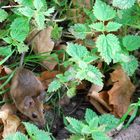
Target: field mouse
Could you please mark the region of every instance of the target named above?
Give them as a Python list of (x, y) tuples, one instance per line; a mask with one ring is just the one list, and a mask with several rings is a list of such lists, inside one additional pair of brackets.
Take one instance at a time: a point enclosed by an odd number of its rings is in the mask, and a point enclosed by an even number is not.
[(36, 78), (32, 71), (29, 70), (23, 67), (22, 64), (23, 58), (25, 54), (22, 54), (20, 65), (19, 69), (18, 67), (17, 69), (13, 78), (12, 77), (10, 93), (13, 100), (18, 110), (26, 116), (30, 118), (33, 122), (34, 123), (40, 127), (43, 127), (45, 124), (45, 114), (43, 104), (43, 100), (45, 97), (45, 92), (41, 82)]

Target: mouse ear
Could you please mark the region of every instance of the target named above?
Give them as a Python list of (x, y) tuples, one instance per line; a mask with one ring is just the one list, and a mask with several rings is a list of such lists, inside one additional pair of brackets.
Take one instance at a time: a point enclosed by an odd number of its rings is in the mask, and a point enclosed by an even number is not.
[(33, 104), (35, 103), (33, 99), (31, 98), (33, 97), (27, 96), (24, 98), (24, 105), (25, 109), (27, 109), (35, 105)]
[(46, 94), (46, 92), (45, 91), (41, 91), (40, 95), (36, 98), (41, 101), (44, 100), (45, 100)]

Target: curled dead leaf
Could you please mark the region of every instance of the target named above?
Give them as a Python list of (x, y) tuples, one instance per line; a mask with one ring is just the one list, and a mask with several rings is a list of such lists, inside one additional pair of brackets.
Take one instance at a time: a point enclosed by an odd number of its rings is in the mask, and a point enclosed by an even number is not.
[(130, 105), (130, 101), (133, 94), (135, 90), (135, 86), (132, 83), (130, 79), (127, 75), (123, 70), (122, 68), (117, 68), (115, 71), (110, 74), (111, 75), (111, 79), (113, 83), (113, 87), (108, 91), (109, 99), (109, 103), (112, 107), (113, 105), (113, 111), (112, 113), (117, 116), (121, 117), (127, 110), (129, 105)]
[(0, 112), (0, 119), (2, 120), (4, 127), (3, 133), (2, 135), (4, 139), (7, 135), (8, 135), (12, 133), (15, 133), (17, 129), (20, 124), (20, 119), (15, 115), (16, 109), (17, 108), (13, 105), (9, 104), (4, 104), (1, 109)]
[[(48, 28), (46, 28), (40, 32), (39, 33), (33, 40), (32, 43), (33, 51), (36, 53), (43, 53), (47, 52), (46, 53), (50, 54), (54, 48), (54, 43), (51, 38), (51, 33), (53, 29), (50, 25)], [(45, 60), (42, 63), (51, 70), (55, 69), (54, 68), (57, 64), (57, 63), (53, 58), (49, 58)], [(27, 41), (29, 42), (38, 31), (37, 30), (33, 32), (32, 32), (28, 38)]]
[(101, 91), (103, 87), (102, 86), (98, 86), (93, 84), (90, 89), (88, 94), (90, 101), (91, 104), (96, 108), (98, 112), (103, 113), (108, 113), (106, 112), (111, 111), (111, 108), (107, 102), (107, 98), (108, 99), (105, 95), (106, 95), (106, 92), (99, 92)]
[(117, 69), (113, 71), (110, 75), (111, 76), (107, 83), (107, 86), (112, 85), (112, 87), (110, 90), (106, 91), (100, 91), (103, 89), (99, 87), (94, 85), (91, 88), (88, 95), (90, 97), (90, 101), (93, 106), (101, 113), (107, 113), (108, 111), (112, 113), (113, 114), (118, 117), (122, 117), (123, 114), (127, 111), (128, 107), (130, 104), (130, 100), (135, 90), (135, 86), (132, 83), (130, 79), (120, 66)]

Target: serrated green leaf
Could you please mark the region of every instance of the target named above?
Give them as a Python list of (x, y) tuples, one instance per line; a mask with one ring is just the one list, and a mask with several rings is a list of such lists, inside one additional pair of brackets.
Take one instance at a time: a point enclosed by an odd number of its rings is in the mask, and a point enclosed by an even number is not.
[(136, 1), (137, 0), (113, 0), (113, 6), (117, 7), (121, 9), (126, 9), (132, 7)]
[(84, 124), (80, 121), (79, 121), (74, 118), (70, 117), (66, 117), (67, 120), (70, 124), (73, 129), (74, 129), (77, 134), (81, 134), (82, 128), (86, 125)]
[(67, 140), (87, 140), (85, 138), (79, 135), (71, 135), (69, 139)]
[(45, 17), (46, 16), (50, 16), (55, 10), (55, 8), (53, 7), (48, 9), (46, 10), (48, 11), (44, 12)]
[(17, 3), (21, 4), (25, 6), (32, 7), (33, 5), (32, 1), (34, 0), (15, 0), (15, 2), (19, 2)]
[(102, 78), (103, 76), (99, 69), (94, 66), (90, 65), (88, 65), (88, 67), (86, 69), (87, 73), (87, 77), (85, 79), (95, 84), (96, 85), (103, 85)]
[(128, 51), (133, 51), (140, 48), (140, 36), (139, 36), (128, 35), (124, 37), (123, 40), (123, 44), (126, 48)]
[(18, 51), (21, 55), (21, 53), (26, 52), (28, 51), (29, 47), (26, 45), (22, 43), (18, 44), (17, 47)]
[(4, 47), (0, 47), (0, 56), (7, 56), (11, 53), (12, 53), (11, 47), (10, 46), (6, 46)]
[(104, 35), (103, 34), (101, 35), (97, 38), (96, 45), (98, 49), (98, 50), (100, 53), (102, 57), (105, 61), (108, 65), (112, 60), (114, 58), (115, 54), (121, 51), (121, 49), (120, 44), (118, 38), (114, 35), (112, 34)]
[(116, 22), (109, 22), (106, 27), (106, 31), (109, 32), (116, 31), (121, 28), (122, 24), (120, 24)]
[(84, 62), (89, 63), (90, 63), (98, 59), (99, 57), (96, 55), (94, 55), (92, 56), (89, 55), (83, 58), (83, 60)]
[(88, 56), (88, 52), (86, 48), (86, 47), (83, 46), (78, 44), (68, 43), (67, 44), (66, 52), (72, 57), (76, 59), (81, 59), (85, 57), (87, 54)]
[(53, 29), (51, 33), (51, 37), (55, 40), (59, 40), (61, 38), (62, 32), (62, 27), (58, 27), (58, 25), (56, 24)]
[(86, 122), (89, 124), (90, 121), (95, 117), (97, 117), (97, 114), (90, 109), (86, 109), (85, 118)]
[(126, 73), (130, 76), (132, 76), (138, 67), (138, 61), (137, 60), (134, 56), (130, 55), (132, 56), (127, 56), (129, 57), (127, 62), (123, 62), (119, 63), (123, 66), (122, 67)]
[(29, 7), (24, 7), (22, 8), (18, 8), (18, 11), (23, 15), (30, 18), (33, 17), (35, 11), (33, 10)]
[(101, 31), (99, 32), (105, 31), (105, 27), (103, 23), (101, 22), (96, 22), (98, 23), (94, 23), (90, 25), (90, 28), (97, 30), (95, 31)]
[(72, 87), (68, 89), (66, 94), (67, 94), (68, 97), (71, 98), (76, 95), (76, 87)]
[(38, 10), (39, 10), (43, 7), (43, 3), (42, 0), (35, 0), (33, 1), (34, 7)]
[(49, 133), (44, 132), (46, 131), (40, 130), (39, 129), (38, 133), (35, 133), (35, 135), (36, 135), (34, 140), (44, 140), (42, 139), (48, 140), (52, 140), (50, 136), (49, 137)]
[(96, 117), (92, 118), (89, 122), (89, 126), (91, 130), (97, 129), (99, 124), (99, 119), (97, 115)]
[(20, 18), (16, 18), (12, 23), (10, 29), (10, 34), (13, 39), (15, 39), (20, 42), (23, 42), (26, 38), (29, 32), (29, 23), (28, 19), (21, 17)]
[(78, 23), (80, 24), (75, 24), (75, 25), (70, 27), (69, 31), (71, 32), (73, 36), (75, 36), (76, 39), (85, 39), (87, 34), (88, 34), (90, 30), (88, 29), (86, 25), (82, 24)]
[(110, 114), (104, 114), (100, 116), (99, 117), (99, 124), (101, 125), (105, 125), (105, 132), (107, 132), (113, 129), (114, 128), (116, 128), (119, 122), (119, 119), (115, 118), (116, 117)]
[(8, 16), (8, 14), (5, 10), (1, 9), (0, 10), (0, 22), (3, 22)]
[(46, 92), (54, 92), (58, 90), (62, 85), (60, 82), (61, 81), (55, 80), (54, 81), (50, 83), (48, 87), (48, 91)]
[(133, 28), (137, 28), (140, 29), (140, 24), (139, 15), (136, 13), (140, 13), (140, 11), (138, 7), (138, 5), (134, 5), (134, 6), (128, 9), (118, 11), (118, 18), (117, 16), (116, 21), (124, 25), (127, 25)]
[(45, 29), (45, 17), (42, 13), (38, 13), (35, 17), (35, 20), (37, 24), (39, 30), (43, 29), (44, 27)]
[(96, 18), (101, 21), (106, 21), (112, 19), (116, 16), (116, 11), (110, 6), (100, 0), (96, 0), (95, 4), (93, 8), (94, 8), (93, 11)]
[(106, 134), (100, 131), (94, 131), (92, 134), (92, 138), (95, 140), (111, 140)]
[(23, 134), (19, 132), (14, 133), (16, 134), (12, 134), (8, 135), (5, 139), (4, 137), (4, 140), (28, 140), (28, 137)]
[(39, 130), (36, 126), (32, 124), (27, 122), (23, 122), (24, 125), (27, 131), (27, 132), (31, 139), (36, 140), (41, 140), (45, 138), (45, 140), (51, 140), (51, 139), (48, 133), (42, 130)]
[(91, 134), (91, 130), (89, 126), (85, 125), (82, 129), (81, 133), (86, 135)]

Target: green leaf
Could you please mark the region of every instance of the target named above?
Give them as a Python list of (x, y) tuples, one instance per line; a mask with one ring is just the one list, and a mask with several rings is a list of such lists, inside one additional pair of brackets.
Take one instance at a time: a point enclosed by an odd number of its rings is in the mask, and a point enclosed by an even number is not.
[(29, 7), (24, 7), (22, 8), (18, 8), (18, 11), (23, 15), (30, 18), (33, 17), (35, 11), (33, 10)]
[(8, 16), (8, 14), (5, 10), (1, 9), (0, 10), (0, 22), (3, 22)]
[(43, 29), (44, 27), (45, 29), (45, 15), (44, 17), (43, 13), (39, 13), (35, 16), (35, 20), (37, 24), (39, 30)]
[(51, 16), (52, 13), (54, 13), (55, 9), (54, 7), (47, 9), (46, 13), (45, 11), (44, 14), (46, 16)]
[(55, 40), (59, 40), (61, 38), (62, 32), (62, 27), (58, 27), (58, 25), (56, 24), (53, 29), (51, 33), (51, 37)]
[(128, 51), (133, 51), (140, 48), (140, 36), (139, 36), (128, 35), (124, 37), (123, 40), (123, 44), (126, 48)]
[(94, 55), (92, 56), (89, 55), (83, 58), (83, 60), (84, 62), (89, 63), (90, 63), (98, 59), (99, 57), (96, 55)]
[(38, 10), (39, 10), (43, 7), (43, 3), (42, 0), (35, 0), (33, 1), (34, 7)]
[(132, 7), (136, 1), (137, 0), (113, 0), (113, 6), (117, 7), (121, 9), (126, 9)]
[(15, 0), (15, 2), (19, 2), (18, 3), (28, 7), (32, 7), (33, 5), (32, 1), (34, 0)]
[(106, 134), (100, 131), (94, 131), (92, 134), (92, 138), (95, 140), (111, 140)]
[(95, 117), (97, 117), (97, 114), (90, 109), (86, 109), (85, 118), (86, 122), (89, 124), (90, 121)]
[(82, 129), (82, 132), (81, 133), (86, 135), (91, 134), (91, 130), (89, 126), (85, 125)]
[(28, 137), (23, 134), (19, 132), (14, 133), (16, 134), (12, 134), (8, 135), (5, 139), (4, 137), (4, 140), (28, 140)]
[(48, 87), (48, 91), (46, 92), (54, 92), (58, 90), (62, 85), (59, 80), (55, 80), (51, 82)]
[(66, 52), (72, 57), (76, 59), (81, 59), (88, 55), (89, 52), (87, 51), (86, 47), (83, 46), (78, 44), (68, 43), (67, 44)]
[(84, 124), (80, 121), (79, 121), (74, 118), (70, 117), (66, 117), (67, 120), (70, 124), (73, 129), (74, 129), (77, 134), (81, 134), (82, 128), (86, 125)]
[(17, 45), (18, 52), (20, 53), (27, 52), (29, 48), (28, 46), (23, 43), (21, 43)]
[(94, 7), (93, 8), (95, 9), (93, 9), (95, 17), (99, 20), (102, 21), (106, 21), (112, 19), (116, 16), (116, 12), (117, 11), (113, 10), (113, 8), (108, 5), (100, 0), (96, 0)]
[(99, 117), (99, 124), (101, 125), (105, 125), (105, 131), (107, 132), (113, 129), (114, 128), (116, 128), (119, 122), (119, 119), (115, 118), (116, 117), (110, 114), (104, 114), (100, 116)]
[(87, 68), (80, 70), (79, 69), (75, 77), (78, 79), (83, 80), (85, 79), (86, 80), (90, 82), (95, 84), (96, 85), (103, 85), (102, 79), (103, 75), (102, 74), (99, 70), (99, 69), (94, 66), (90, 65), (88, 65)]
[(2, 39), (8, 35), (9, 31), (7, 30), (2, 30), (4, 29), (0, 30), (0, 39)]
[(68, 97), (71, 98), (76, 95), (76, 87), (72, 87), (68, 89), (66, 94), (67, 94)]
[(42, 130), (39, 130), (36, 126), (32, 124), (27, 122), (23, 122), (24, 125), (27, 131), (27, 132), (31, 139), (36, 140), (41, 140), (45, 138), (47, 140), (51, 140), (50, 136), (48, 135), (50, 134)]
[(96, 22), (98, 23), (94, 23), (90, 25), (90, 28), (95, 29), (97, 31), (101, 32), (105, 31), (105, 27), (103, 23), (101, 22)]
[(99, 124), (99, 119), (97, 115), (96, 117), (92, 118), (93, 119), (89, 121), (89, 126), (91, 130), (97, 129)]
[(138, 67), (138, 61), (137, 60), (134, 56), (130, 55), (132, 56), (128, 56), (128, 61), (127, 62), (123, 62), (119, 63), (121, 64), (123, 69), (124, 69), (125, 73), (126, 71), (128, 75), (131, 76), (132, 76)]
[(12, 23), (10, 29), (10, 34), (13, 39), (15, 39), (20, 42), (23, 42), (26, 38), (29, 32), (29, 23), (28, 19), (21, 17), (20, 18), (16, 18)]
[(11, 47), (10, 46), (6, 46), (4, 47), (0, 47), (0, 56), (7, 56), (12, 53)]
[(67, 140), (87, 140), (85, 138), (79, 135), (71, 135), (69, 139)]
[(71, 26), (69, 30), (72, 34), (73, 35), (74, 35), (76, 39), (85, 39), (87, 34), (91, 31), (87, 28), (87, 26), (83, 24), (78, 23), (80, 24), (76, 24), (73, 26)]
[(116, 22), (109, 22), (106, 27), (106, 31), (109, 32), (116, 31), (121, 28), (122, 24), (120, 24)]
[(97, 38), (96, 45), (98, 49), (98, 50), (100, 53), (102, 57), (105, 61), (108, 65), (109, 64), (115, 56), (115, 54), (121, 51), (121, 49), (120, 44), (118, 39), (115, 35), (111, 34), (105, 35), (103, 34), (101, 35)]

